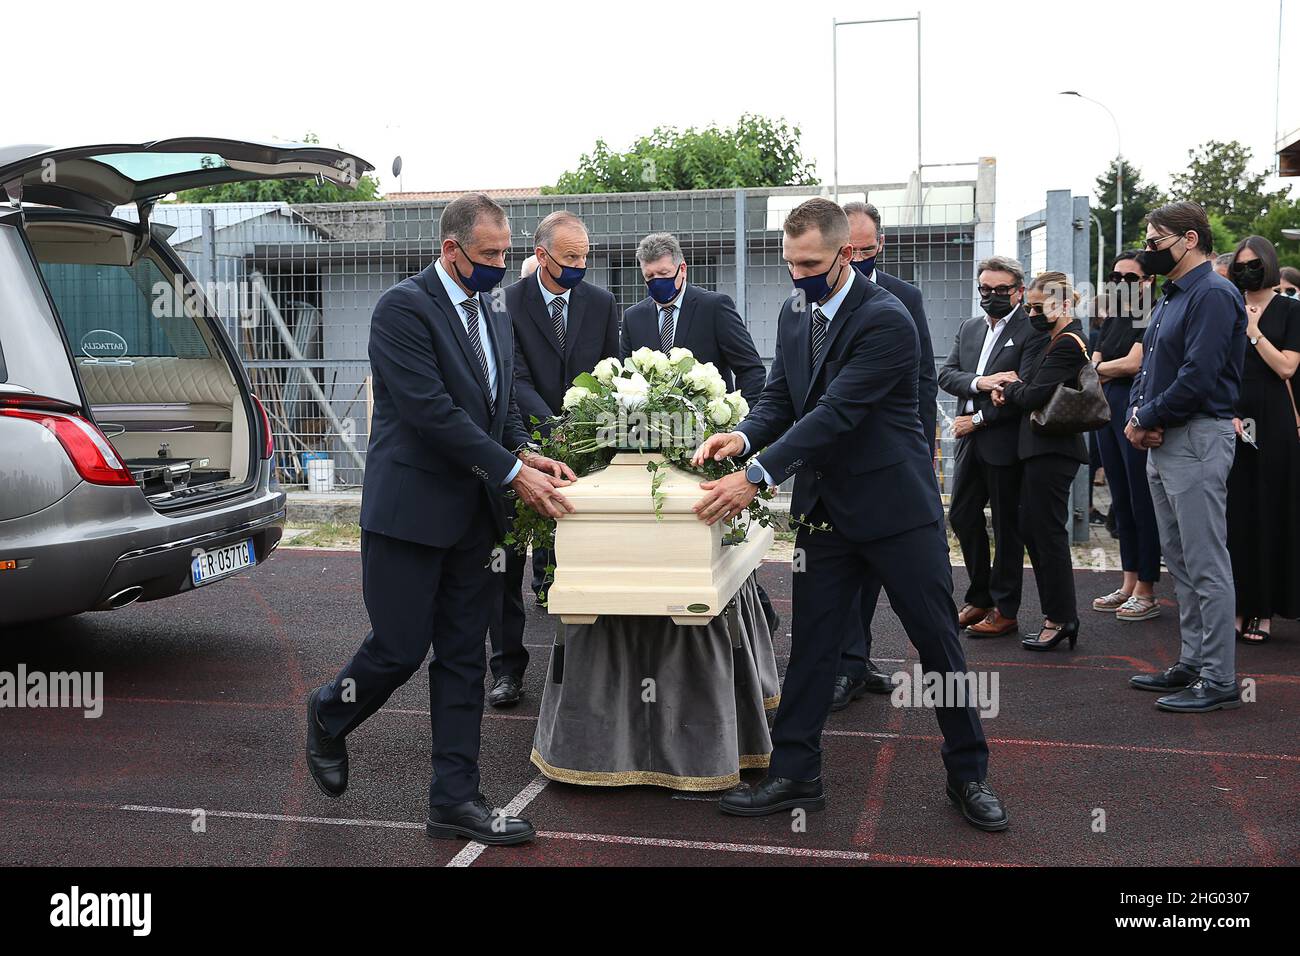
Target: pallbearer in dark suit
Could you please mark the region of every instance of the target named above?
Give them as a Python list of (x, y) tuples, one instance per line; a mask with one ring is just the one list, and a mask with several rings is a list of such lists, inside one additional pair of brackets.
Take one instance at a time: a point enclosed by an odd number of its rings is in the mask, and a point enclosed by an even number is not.
[[(726, 814), (755, 816), (796, 808), (823, 809), (820, 735), (830, 708), (845, 619), (866, 577), (879, 578), (919, 655), (923, 669), (945, 683), (955, 683), (967, 668), (958, 635), (942, 507), (918, 413), (916, 383), (919, 348), (917, 328), (899, 299), (853, 272), (847, 217), (835, 203), (818, 196), (798, 206), (785, 221), (783, 253), (798, 292), (781, 308), (774, 361), (762, 398), (735, 432), (712, 436), (697, 450), (696, 463), (758, 452), (745, 470), (702, 485), (707, 493), (695, 510), (709, 524), (739, 514), (763, 485), (795, 477), (791, 514), (830, 524), (830, 530), (800, 530), (796, 543), (806, 558), (801, 572), (793, 575), (792, 650), (772, 734), (774, 747), (767, 778), (755, 787), (742, 786), (725, 794), (719, 805)], [(942, 731), (948, 795), (973, 826), (988, 830), (1004, 829), (1009, 821), (1002, 803), (985, 784), (988, 751), (977, 710), (942, 693), (935, 711)]]
[(712, 363), (720, 371), (729, 391), (738, 388), (752, 408), (761, 393), (765, 380), (765, 370), (750, 334), (731, 297), (687, 283), (688, 267), (678, 240), (668, 233), (655, 233), (642, 239), (637, 248), (637, 259), (647, 284), (649, 295), (626, 310), (621, 338), (621, 358), (626, 360), (637, 348), (646, 347), (667, 353), (673, 347), (688, 348), (699, 362)]
[[(1046, 344), (1046, 334), (1033, 332), (1021, 307), (1025, 272), (1016, 260), (996, 255), (980, 263), (977, 272), (983, 316), (967, 320), (959, 330), (951, 352), (939, 374), (939, 387), (957, 398), (957, 415), (953, 428), (957, 443), (949, 521), (961, 547), (970, 582), (958, 618), (970, 637), (995, 637), (1015, 632), (1022, 591), (1024, 548), (1016, 524), (1022, 466), (1017, 453), (1021, 412), (1014, 406), (995, 407), (989, 395), (997, 384)], [(992, 564), (984, 514), (985, 505), (990, 505), (995, 549)]]
[[(637, 258), (650, 295), (626, 310), (621, 337), (621, 358), (625, 360), (638, 348), (647, 347), (667, 353), (674, 347), (689, 349), (698, 361), (712, 364), (719, 370), (729, 391), (738, 388), (751, 408), (760, 399), (767, 373), (747, 328), (731, 297), (687, 283), (688, 266), (677, 238), (665, 232), (645, 236), (638, 245)], [(760, 582), (756, 590), (771, 632), (776, 635), (781, 622)]]
[(429, 664), (432, 770), (427, 833), (439, 838), (466, 837), (494, 845), (524, 842), (535, 834), (528, 822), (491, 809), (479, 789), (480, 725), (483, 705), (484, 635), (500, 589), (500, 575), (492, 571), (492, 549), (506, 531), (503, 493), (508, 486), (539, 512), (558, 518), (571, 509), (559, 490), (574, 477), (566, 466), (531, 453), (515, 399), (513, 333), (500, 296), (485, 295), (501, 280), (511, 232), (503, 210), (483, 194), (469, 194), (452, 201), (441, 214), (441, 256), (425, 270), (388, 290), (374, 309), (369, 345), (374, 385), (374, 409), (361, 511), (363, 594), (372, 627), (358, 651), (331, 682), (313, 691), (308, 700), (307, 764), (314, 780), (328, 796), (341, 797), (349, 782), (345, 737), (380, 708), (434, 651)]
[[(874, 205), (861, 202), (851, 202), (843, 205), (850, 227), (850, 242), (853, 247), (852, 265), (860, 276), (885, 288), (902, 302), (917, 328), (920, 351), (917, 380), (919, 417), (933, 456), (936, 431), (938, 384), (931, 337), (920, 290), (907, 282), (878, 270), (876, 264), (885, 242), (880, 213)], [(893, 688), (891, 677), (879, 670), (870, 659), (872, 642), (871, 626), (881, 590), (879, 579), (867, 579), (856, 602), (858, 613), (848, 615), (845, 640), (831, 711), (841, 710), (866, 692), (889, 694)]]
[[(534, 235), (537, 269), (532, 276), (522, 278), (505, 290), (506, 306), (512, 320), (515, 337), (516, 398), (526, 427), (531, 431), (534, 417), (544, 433), (546, 419), (561, 412), (564, 393), (578, 374), (591, 370), (600, 360), (619, 355), (619, 312), (612, 293), (584, 281), (590, 244), (584, 223), (569, 211), (556, 211), (543, 218)], [(526, 556), (508, 547), (502, 603), (493, 616), (491, 628), (493, 687), (487, 701), (494, 707), (511, 706), (519, 701), (529, 656), (523, 642), (525, 615), (522, 588)], [(532, 591), (544, 600), (547, 567), (554, 559), (548, 549), (533, 549)]]

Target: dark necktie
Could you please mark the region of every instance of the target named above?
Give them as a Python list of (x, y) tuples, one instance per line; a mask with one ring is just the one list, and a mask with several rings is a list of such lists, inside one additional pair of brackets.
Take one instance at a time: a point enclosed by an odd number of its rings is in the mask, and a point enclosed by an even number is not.
[(662, 305), (662, 315), (660, 329), (661, 349), (665, 354), (669, 353), (673, 345), (675, 330), (673, 315), (676, 308), (675, 304)]
[(564, 315), (565, 302), (563, 298), (557, 297), (551, 301), (551, 312), (557, 343), (562, 354), (565, 348), (565, 338)]
[(491, 394), (491, 380), (488, 369), (488, 365), (479, 330), (478, 317), (479, 311), (477, 298), (469, 298), (460, 303), (469, 318), (466, 324), (467, 333), (473, 350), (479, 363), (484, 382), (488, 387), (488, 399), (490, 413), (495, 414), (495, 396)]
[(811, 369), (815, 369), (825, 344), (827, 329), (829, 321), (819, 307), (814, 307), (812, 314), (811, 341)]

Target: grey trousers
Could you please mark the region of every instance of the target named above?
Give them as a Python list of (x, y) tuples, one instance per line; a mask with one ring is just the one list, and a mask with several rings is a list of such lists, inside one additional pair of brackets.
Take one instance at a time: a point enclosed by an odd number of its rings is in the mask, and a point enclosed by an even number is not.
[(1233, 462), (1236, 444), (1233, 421), (1197, 417), (1180, 426), (1166, 428), (1162, 445), (1148, 452), (1147, 473), (1165, 562), (1175, 583), (1182, 640), (1180, 661), (1212, 684), (1235, 686), (1235, 593), (1226, 536), (1227, 478)]

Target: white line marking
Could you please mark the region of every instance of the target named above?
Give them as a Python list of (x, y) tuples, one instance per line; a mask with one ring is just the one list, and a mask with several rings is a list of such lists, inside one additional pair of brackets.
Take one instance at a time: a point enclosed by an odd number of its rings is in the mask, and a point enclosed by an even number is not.
[[(277, 822), (284, 822), (408, 829), (424, 829), (424, 824), (401, 821), (357, 819), (353, 818), (331, 818), (218, 810), (203, 810), (204, 814), (209, 817), (244, 819)], [(196, 809), (132, 805), (125, 805), (117, 808), (123, 811), (144, 812), (192, 816)]]
[[(508, 816), (518, 815), (547, 785), (548, 779), (539, 773), (504, 809), (504, 813)], [(447, 867), (469, 867), (481, 854), (487, 845), (471, 840), (453, 859), (446, 864)]]

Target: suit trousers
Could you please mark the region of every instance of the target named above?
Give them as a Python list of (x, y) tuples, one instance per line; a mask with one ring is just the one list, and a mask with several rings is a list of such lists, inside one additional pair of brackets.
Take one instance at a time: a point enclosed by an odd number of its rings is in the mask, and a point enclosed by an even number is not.
[(838, 674), (860, 681), (865, 677), (867, 664), (870, 659), (873, 637), (871, 630), (875, 611), (882, 588), (881, 581), (869, 572), (863, 583), (861, 590), (846, 619), (844, 641)]
[(1236, 451), (1235, 429), (1230, 419), (1194, 418), (1183, 425), (1166, 427), (1161, 445), (1148, 451), (1147, 473), (1166, 566), (1175, 583), (1182, 641), (1180, 661), (1210, 682), (1222, 686), (1235, 685), (1235, 589), (1226, 538), (1227, 479)]
[[(526, 621), (525, 600), (522, 593), (527, 560), (525, 555), (509, 544), (506, 548), (503, 590), (499, 604), (494, 608), (489, 628), (492, 651), (489, 663), (494, 680), (509, 676), (522, 681), (530, 658), (524, 643)], [(533, 572), (531, 588), (534, 595), (545, 584), (545, 566), (553, 560), (553, 552), (546, 549), (534, 549), (532, 559)]]
[(1029, 554), (1039, 592), (1041, 608), (1046, 618), (1057, 623), (1069, 623), (1078, 619), (1068, 522), (1071, 485), (1081, 466), (1078, 461), (1065, 455), (1049, 454), (1029, 458), (1024, 463), (1018, 519), (1019, 532)]
[[(988, 463), (981, 458), (973, 440), (968, 437), (959, 440), (954, 469), (954, 482), (949, 511), (949, 522), (958, 539), (969, 579), (964, 601), (977, 607), (996, 607), (1004, 616), (1014, 618), (1018, 613), (1022, 595), (1024, 546), (1017, 527), (1016, 512), (1019, 505), (1022, 463), (1003, 466)], [(988, 533), (983, 511), (986, 504), (991, 508), (994, 549), (991, 565)]]
[[(852, 603), (869, 574), (878, 577), (919, 656), (926, 673), (964, 673), (966, 664), (958, 633), (947, 542), (941, 520), (889, 537), (867, 542), (851, 541), (838, 532), (799, 530), (796, 543), (805, 555), (804, 570), (793, 573), (792, 648), (772, 733), (773, 747), (769, 775), (807, 781), (821, 775), (821, 731), (828, 715), (839, 664), (846, 615), (858, 612)], [(951, 782), (983, 781), (987, 770), (988, 747), (974, 706), (952, 706), (949, 700), (934, 709), (944, 738), (941, 754)], [(829, 520), (820, 503), (809, 518), (813, 524)]]
[(484, 701), (484, 637), (503, 577), (491, 569), (491, 554), (496, 535), (485, 503), (464, 537), (451, 548), (436, 548), (362, 531), (363, 593), (372, 628), (351, 660), (323, 690), (317, 707), (321, 722), (332, 737), (345, 737), (376, 711), (415, 673), (433, 648), (428, 664), (432, 770), (429, 797), (431, 806), (461, 803), (479, 797), (480, 728)]

